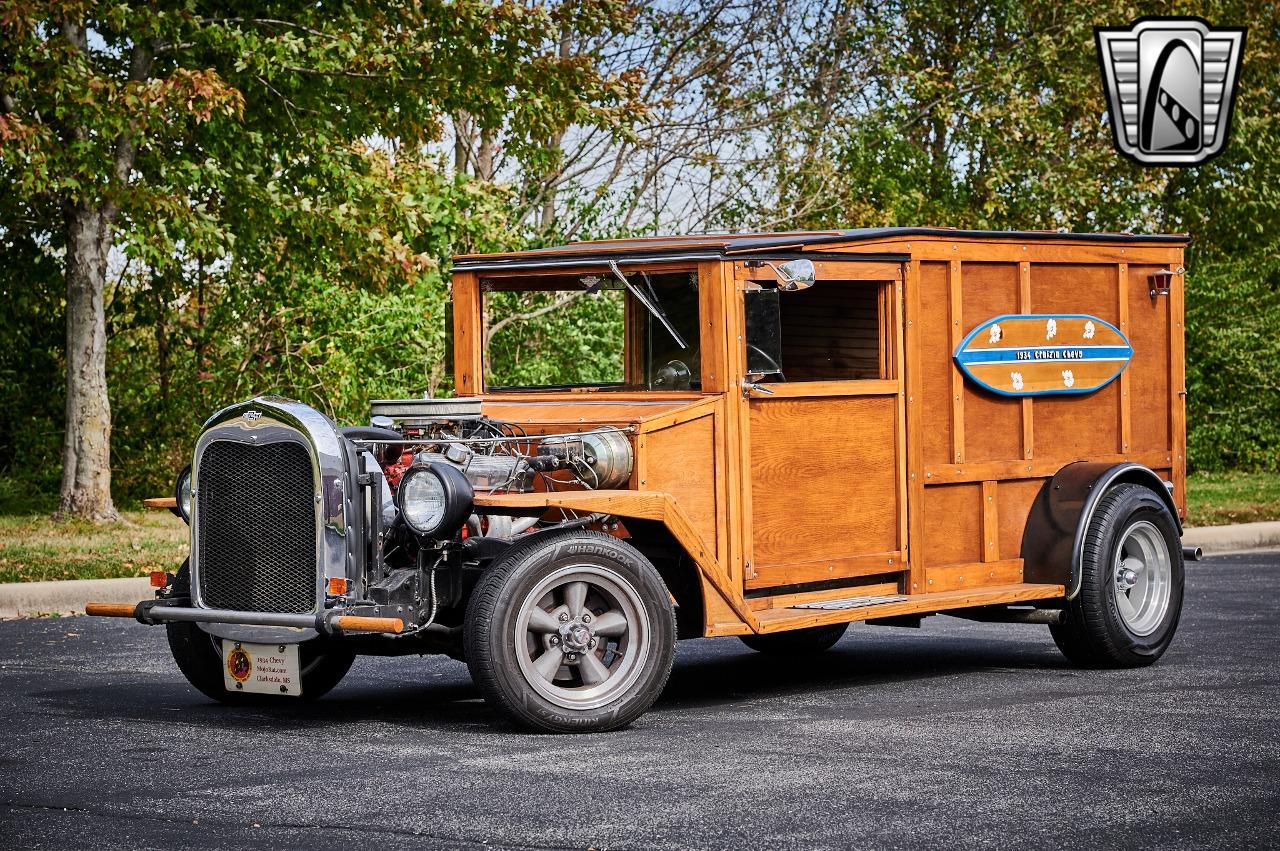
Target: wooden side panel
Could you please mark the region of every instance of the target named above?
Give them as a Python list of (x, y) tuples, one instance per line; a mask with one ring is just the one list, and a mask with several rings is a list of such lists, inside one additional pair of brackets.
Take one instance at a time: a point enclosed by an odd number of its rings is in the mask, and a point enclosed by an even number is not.
[(920, 313), (918, 317), (919, 361), (908, 366), (919, 370), (923, 431), (923, 452), (925, 465), (951, 463), (951, 391), (952, 369), (948, 312), (949, 298), (947, 285), (949, 270), (948, 263), (920, 263), (919, 267)]
[(701, 418), (644, 435), (646, 480), (640, 485), (643, 489), (669, 493), (683, 510), (696, 530), (718, 558), (716, 456), (714, 418), (709, 414)]
[(1119, 400), (1119, 383), (1114, 381), (1105, 387), (1088, 395), (1076, 396), (1041, 397), (1035, 400), (1035, 435), (1038, 458), (1065, 462), (1115, 454), (1120, 443)]
[(981, 483), (962, 484), (927, 487), (925, 493), (924, 563), (930, 568), (940, 565), (981, 562), (983, 553), (981, 531), (983, 510)]
[(1114, 325), (1118, 323), (1118, 314), (1116, 268), (1114, 264), (1047, 264), (1033, 263), (1030, 268), (1031, 300), (1035, 313), (1088, 313), (1103, 319)]
[(762, 573), (772, 566), (828, 560), (834, 563), (847, 557), (898, 551), (899, 515), (896, 448), (896, 396), (752, 400), (750, 405), (752, 506), (751, 513), (755, 571)]
[(997, 502), (999, 514), (998, 533), (998, 542), (999, 558), (1004, 559), (1016, 558), (1020, 556), (1023, 534), (1032, 505), (1045, 483), (1045, 479), (1027, 479), (1001, 482), (997, 490)]
[[(965, 383), (965, 463), (1019, 458), (1022, 440), (1022, 401), (1016, 398), (1005, 397), (984, 391), (970, 382)], [(965, 335), (976, 326), (998, 315), (1019, 312), (1019, 267), (1013, 263), (964, 263), (962, 278), (962, 330)]]
[(1136, 266), (1129, 269), (1128, 294), (1129, 316), (1129, 337), (1134, 349), (1133, 358), (1128, 369), (1130, 394), (1131, 440), (1134, 452), (1171, 450), (1169, 407), (1170, 394), (1170, 371), (1168, 367), (1170, 351), (1169, 314), (1168, 297), (1150, 298), (1148, 277), (1160, 267), (1150, 266)]
[[(1114, 381), (1101, 390), (1083, 396), (1051, 396), (1037, 399), (1034, 408), (1036, 458), (1069, 461), (1116, 453), (1122, 442), (1120, 431), (1121, 417), (1119, 383)], [(1117, 326), (1119, 320), (1118, 293), (1118, 272), (1115, 264), (1033, 264), (1030, 270), (1032, 303), (1036, 313), (1088, 313)]]

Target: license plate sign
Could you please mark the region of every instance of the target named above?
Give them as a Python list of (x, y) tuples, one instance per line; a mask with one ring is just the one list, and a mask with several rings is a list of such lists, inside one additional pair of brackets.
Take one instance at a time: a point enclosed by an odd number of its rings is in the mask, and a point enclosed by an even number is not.
[(228, 691), (295, 696), (301, 695), (301, 681), (298, 648), (298, 644), (258, 644), (225, 640), (222, 643), (224, 684)]

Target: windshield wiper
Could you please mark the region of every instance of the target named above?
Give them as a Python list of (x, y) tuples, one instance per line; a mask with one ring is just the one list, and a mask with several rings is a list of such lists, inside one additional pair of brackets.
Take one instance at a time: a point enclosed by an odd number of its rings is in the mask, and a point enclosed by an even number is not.
[(615, 261), (609, 260), (608, 265), (615, 276), (623, 285), (664, 327), (681, 349), (688, 349), (688, 345), (674, 328), (662, 309), (654, 292), (652, 301), (637, 287), (630, 282), (620, 271)]

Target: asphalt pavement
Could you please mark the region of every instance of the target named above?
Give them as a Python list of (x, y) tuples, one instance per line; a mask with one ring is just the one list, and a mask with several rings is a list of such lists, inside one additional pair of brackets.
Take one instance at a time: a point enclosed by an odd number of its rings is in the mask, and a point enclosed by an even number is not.
[(526, 848), (719, 848), (934, 847), (1107, 848), (1276, 847), (1280, 817), (1280, 553), (1257, 553), (1188, 564), (1188, 593), (1179, 635), (1161, 663), (1137, 671), (1085, 671), (1068, 668), (1043, 626), (977, 624), (936, 616), (918, 630), (857, 625), (829, 654), (799, 662), (763, 658), (731, 638), (682, 643), (668, 689), (653, 710), (626, 731), (594, 736), (524, 735), (496, 726), (461, 664), (445, 658), (359, 659), (343, 684), (318, 703), (232, 709), (211, 703), (187, 685), (171, 662), (161, 628), (87, 617), (0, 622), (0, 713), (5, 744), (0, 754), (0, 835), (6, 848)]

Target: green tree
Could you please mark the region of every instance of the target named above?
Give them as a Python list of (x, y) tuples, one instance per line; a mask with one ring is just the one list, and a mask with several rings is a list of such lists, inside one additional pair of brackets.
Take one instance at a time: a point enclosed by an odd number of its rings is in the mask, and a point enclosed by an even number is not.
[[(284, 294), (299, 280), (309, 298), (346, 279), (355, 286), (421, 285), (432, 277), (451, 237), (467, 229), (423, 212), (422, 204), (467, 196), (430, 174), (427, 146), (440, 138), (445, 115), (465, 111), (480, 129), (501, 130), (508, 150), (531, 161), (548, 156), (545, 142), (573, 124), (618, 128), (642, 112), (634, 100), (634, 78), (600, 74), (589, 53), (563, 58), (550, 34), (568, 30), (597, 34), (627, 26), (632, 10), (616, 0), (550, 6), (473, 0), (344, 4), (333, 8), (301, 3), (272, 4), (178, 2), (153, 4), (4, 0), (0, 5), (0, 167), (6, 187), (0, 206), (3, 240), (55, 260), (66, 285), (66, 398), (60, 512), (98, 519), (115, 518), (110, 481), (111, 412), (108, 394), (108, 265), (137, 263), (157, 314), (122, 310), (120, 320), (138, 325), (161, 320), (194, 270), (198, 293), (210, 277), (223, 283), (233, 303), (223, 308), (271, 342), (251, 344), (235, 375), (237, 382), (254, 366), (319, 343), (297, 340), (298, 314), (256, 307), (308, 302)], [(193, 343), (197, 351), (216, 343), (204, 326)], [(194, 308), (200, 326), (209, 318), (199, 297)], [(149, 299), (125, 298), (133, 309)]]

